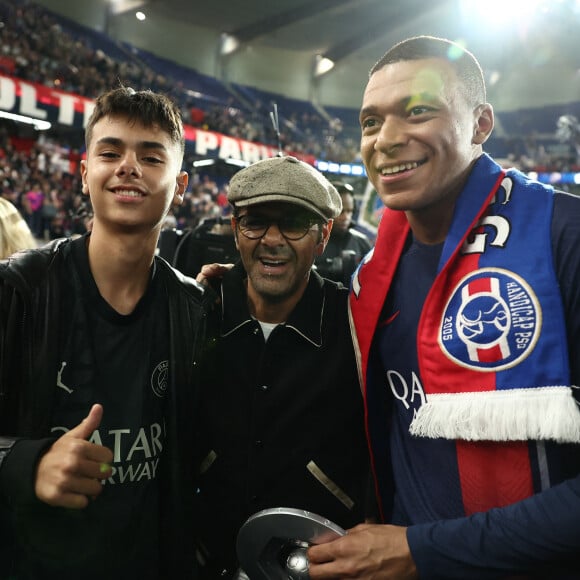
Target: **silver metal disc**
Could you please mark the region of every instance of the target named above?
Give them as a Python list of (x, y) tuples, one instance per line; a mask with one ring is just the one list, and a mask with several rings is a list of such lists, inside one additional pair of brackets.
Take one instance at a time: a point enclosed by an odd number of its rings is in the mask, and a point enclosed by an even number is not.
[(309, 578), (305, 558), (306, 548), (311, 545), (324, 543), (345, 535), (345, 530), (323, 517), (308, 511), (290, 508), (271, 508), (259, 512), (249, 517), (238, 533), (237, 542), (237, 552), (239, 561), (243, 570), (251, 580), (272, 580), (305, 579)]

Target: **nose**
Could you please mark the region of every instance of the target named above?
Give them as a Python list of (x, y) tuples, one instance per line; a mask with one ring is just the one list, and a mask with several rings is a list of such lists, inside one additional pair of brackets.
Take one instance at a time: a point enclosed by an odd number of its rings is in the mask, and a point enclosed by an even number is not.
[(126, 152), (121, 158), (116, 170), (116, 174), (120, 176), (129, 175), (140, 177), (141, 175), (141, 167), (138, 161), (137, 156), (134, 152)]
[(375, 143), (375, 150), (385, 153), (389, 156), (394, 156), (400, 148), (404, 145), (405, 141), (404, 131), (401, 123), (397, 119), (391, 118), (385, 118), (383, 122)]
[(282, 234), (280, 230), (277, 222), (271, 221), (266, 231), (262, 237), (260, 241), (264, 244), (269, 245), (281, 245), (285, 243), (286, 239)]

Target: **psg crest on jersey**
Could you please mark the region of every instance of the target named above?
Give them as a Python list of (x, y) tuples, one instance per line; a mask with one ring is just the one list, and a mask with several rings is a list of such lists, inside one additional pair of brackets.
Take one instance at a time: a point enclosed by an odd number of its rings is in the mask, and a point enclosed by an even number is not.
[(155, 368), (151, 377), (151, 385), (152, 389), (156, 396), (160, 398), (164, 398), (167, 391), (168, 379), (168, 373), (169, 363), (167, 360), (159, 363)]
[(539, 303), (532, 289), (522, 278), (507, 270), (494, 268), (484, 268), (471, 273), (463, 278), (451, 292), (451, 296), (444, 310), (439, 331), (439, 341), (442, 351), (457, 364), (479, 371), (496, 371), (509, 368), (518, 364), (532, 352), (539, 336), (542, 322), (542, 315)]

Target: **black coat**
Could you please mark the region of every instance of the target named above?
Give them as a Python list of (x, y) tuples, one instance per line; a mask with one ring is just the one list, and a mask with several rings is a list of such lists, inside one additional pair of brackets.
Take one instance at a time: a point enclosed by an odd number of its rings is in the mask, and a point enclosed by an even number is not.
[[(331, 520), (345, 529), (364, 521), (368, 458), (364, 427), (362, 398), (349, 326), (347, 306), (348, 290), (312, 272), (306, 291), (286, 322), (275, 327), (266, 343), (259, 323), (249, 315), (242, 267), (238, 264), (223, 280), (221, 337), (218, 350), (221, 363), (212, 382), (203, 392), (203, 431), (199, 439), (203, 445), (197, 524), (201, 552), (213, 567), (206, 577), (218, 577), (224, 568), (232, 572), (236, 569), (235, 543), (238, 530), (249, 516), (265, 508), (286, 507), (308, 510)], [(331, 493), (328, 480), (332, 481), (343, 493)]]
[[(36, 500), (33, 489), (34, 471), (39, 453), (55, 439), (48, 437), (57, 372), (60, 311), (62, 296), (63, 250), (71, 240), (55, 240), (43, 248), (18, 253), (0, 263), (0, 520), (5, 526), (8, 519), (25, 512), (23, 506), (33, 507)], [(165, 569), (180, 578), (193, 578), (190, 538), (192, 489), (195, 485), (192, 459), (194, 428), (196, 418), (200, 363), (212, 347), (210, 315), (216, 299), (191, 279), (186, 278), (160, 258), (156, 258), (156, 268), (168, 300), (170, 323), (169, 345), (172, 371), (166, 417), (167, 439), (160, 466), (162, 543), (161, 556)], [(0, 528), (0, 579), (6, 573), (9, 551), (1, 552), (10, 542), (13, 531)]]

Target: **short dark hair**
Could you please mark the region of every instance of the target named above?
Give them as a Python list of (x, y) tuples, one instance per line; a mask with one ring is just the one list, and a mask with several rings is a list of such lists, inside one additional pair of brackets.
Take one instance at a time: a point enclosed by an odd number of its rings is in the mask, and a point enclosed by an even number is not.
[(95, 100), (95, 106), (85, 130), (85, 144), (88, 151), (92, 136), (93, 128), (98, 121), (105, 117), (112, 116), (125, 116), (129, 121), (142, 123), (146, 127), (157, 126), (169, 134), (173, 142), (179, 145), (182, 153), (185, 151), (185, 143), (182, 119), (180, 111), (176, 104), (163, 94), (153, 92), (149, 90), (136, 91), (129, 87), (120, 87), (102, 94)]
[(466, 90), (466, 95), (473, 105), (481, 104), (486, 102), (486, 89), (483, 71), (476, 57), (469, 51), (459, 44), (450, 40), (426, 35), (422, 35), (404, 40), (396, 44), (386, 52), (370, 71), (369, 77), (387, 65), (403, 61), (437, 58), (447, 61), (455, 70)]

